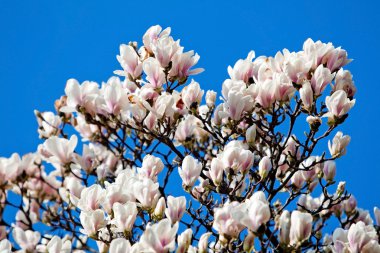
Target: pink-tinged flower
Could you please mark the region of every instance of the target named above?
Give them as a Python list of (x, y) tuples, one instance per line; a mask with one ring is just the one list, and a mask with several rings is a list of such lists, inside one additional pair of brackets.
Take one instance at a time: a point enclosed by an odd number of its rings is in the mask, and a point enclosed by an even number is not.
[(113, 213), (114, 215), (113, 224), (115, 224), (118, 232), (128, 233), (131, 232), (138, 212), (136, 204), (133, 202), (129, 202), (129, 201), (124, 204), (118, 203), (118, 202), (113, 204)]
[(165, 117), (173, 118), (175, 112), (174, 109), (174, 97), (170, 94), (166, 93), (162, 93), (157, 99), (154, 104), (154, 106), (152, 109), (149, 105), (147, 108), (149, 110), (154, 113), (158, 119)]
[(348, 199), (343, 202), (344, 206), (344, 209), (347, 214), (351, 214), (352, 212), (356, 210), (357, 205), (357, 201), (355, 197), (352, 194), (349, 199)]
[(144, 125), (151, 131), (153, 131), (157, 126), (157, 118), (155, 114), (150, 112), (149, 114), (148, 112), (148, 114), (144, 120)]
[(351, 100), (348, 98), (346, 92), (342, 90), (336, 90), (331, 96), (327, 96), (325, 100), (326, 105), (328, 109), (328, 113), (325, 114), (324, 117), (328, 117), (329, 121), (330, 122), (334, 122), (335, 118), (339, 118), (347, 114), (349, 111), (354, 105), (356, 100), (355, 99)]
[(154, 208), (160, 196), (159, 188), (159, 184), (155, 182), (148, 178), (144, 178), (133, 183), (133, 192), (135, 197), (140, 203), (142, 208), (149, 209)]
[(324, 57), (323, 61), (326, 62), (327, 67), (333, 72), (337, 71), (337, 70), (351, 62), (352, 60), (348, 58), (346, 50), (344, 50), (339, 47), (333, 50), (329, 51), (329, 53)]
[(253, 125), (249, 127), (246, 131), (245, 138), (246, 136), (246, 140), (249, 145), (253, 145), (255, 143), (256, 137), (256, 126), (254, 123)]
[(186, 229), (183, 233), (179, 235), (177, 239), (178, 245), (176, 251), (176, 253), (184, 253), (188, 252), (188, 249), (191, 243), (192, 235), (192, 229), (190, 228), (188, 229)]
[(79, 154), (74, 154), (74, 159), (75, 163), (81, 167), (81, 169), (82, 169), (88, 173), (91, 173), (92, 171), (98, 163), (98, 162), (95, 155), (92, 144), (88, 145), (84, 144), (83, 147), (82, 156), (78, 155)]
[[(72, 252), (72, 244), (70, 240), (64, 240), (57, 236), (53, 236), (47, 244), (46, 247), (38, 247), (39, 252), (59, 253), (68, 253)], [(40, 246), (44, 246), (42, 245), (37, 245)]]
[(238, 81), (240, 80), (246, 82), (244, 83), (249, 83), (249, 79), (253, 77), (253, 70), (254, 70), (252, 61), (255, 57), (255, 53), (254, 51), (250, 51), (246, 59), (239, 59), (235, 64), (233, 68), (230, 65), (228, 68), (228, 73), (231, 79), (234, 80)]
[(77, 207), (84, 211), (89, 211), (98, 209), (100, 206), (100, 204), (104, 202), (106, 192), (101, 186), (97, 184), (94, 184), (89, 187), (82, 190), (81, 194)]
[(81, 135), (83, 141), (85, 141), (90, 140), (88, 141), (94, 140), (94, 136), (96, 139), (97, 134), (100, 132), (99, 127), (96, 125), (87, 123), (84, 115), (80, 114), (78, 114), (76, 118), (76, 124), (74, 127), (77, 132)]
[(176, 129), (175, 136), (175, 140), (181, 143), (185, 143), (193, 140), (193, 137), (200, 137), (196, 135), (201, 132), (200, 131), (198, 131), (202, 129), (198, 128), (203, 126), (202, 122), (194, 116), (192, 115), (186, 115), (184, 120), (181, 121), (178, 125)]
[(41, 236), (39, 232), (30, 230), (25, 231), (19, 227), (15, 227), (13, 230), (12, 234), (13, 238), (15, 241), (23, 250), (33, 252), (36, 248), (36, 247), (40, 240)]
[(239, 207), (240, 203), (233, 201), (235, 202), (230, 202), (223, 205), (223, 207), (217, 208), (214, 209), (214, 217), (213, 228), (221, 235), (225, 236), (229, 236), (233, 238), (237, 238), (239, 234), (244, 228), (244, 227), (239, 221), (235, 220), (232, 216), (233, 211), (237, 209)]
[(279, 231), (280, 229), (279, 238), (281, 243), (285, 245), (288, 245), (290, 241), (289, 235), (290, 231), (291, 221), (291, 217), (289, 211), (285, 210), (284, 210), (281, 215), (279, 219)]
[(218, 186), (222, 181), (223, 179), (224, 165), (223, 161), (219, 158), (213, 158), (211, 162), (211, 166), (209, 172), (209, 176), (213, 183)]
[(260, 160), (259, 165), (259, 174), (262, 179), (265, 179), (269, 173), (272, 168), (272, 165), (271, 160), (269, 156), (265, 156)]
[(115, 74), (122, 76), (126, 76), (130, 75), (133, 79), (135, 79), (141, 76), (143, 68), (141, 67), (143, 66), (136, 51), (132, 46), (123, 44), (121, 45), (120, 46), (120, 55), (117, 55), (117, 59), (123, 69), (123, 71), (119, 70), (114, 71)]
[(139, 175), (142, 175), (146, 177), (151, 179), (156, 182), (158, 174), (163, 170), (164, 166), (164, 165), (160, 158), (148, 154), (143, 158), (142, 167), (139, 169), (138, 170)]
[(179, 40), (175, 41), (174, 40), (171, 36), (164, 36), (157, 40), (156, 41), (152, 48), (155, 58), (159, 61), (160, 65), (164, 68), (168, 67), (170, 62), (175, 54), (179, 51), (182, 50), (179, 43)]
[(127, 239), (123, 238), (117, 238), (113, 240), (112, 241), (110, 245), (109, 252), (110, 253), (118, 253), (133, 252), (131, 248), (130, 242)]
[(175, 249), (175, 242), (176, 234), (178, 230), (179, 223), (176, 223), (172, 226), (170, 219), (164, 219), (153, 225), (148, 224), (140, 240), (141, 247), (147, 251), (149, 250), (154, 252), (161, 253), (166, 253)]
[(151, 53), (153, 52), (153, 48), (155, 48), (159, 40), (169, 37), (171, 30), (171, 28), (169, 27), (163, 30), (162, 31), (162, 27), (158, 25), (154, 25), (156, 26), (151, 26), (145, 33), (143, 36), (143, 40), (144, 46), (147, 51)]
[(102, 202), (101, 204), (104, 210), (109, 214), (113, 213), (112, 212), (113, 207), (115, 203), (119, 203), (124, 204), (128, 202), (129, 201), (135, 201), (135, 199), (132, 193), (128, 190), (123, 188), (121, 185), (117, 184), (106, 184), (106, 188), (104, 191), (105, 195), (103, 196), (102, 197)]
[(333, 45), (330, 43), (323, 43), (319, 41), (314, 42), (313, 40), (309, 38), (304, 42), (303, 46), (303, 50), (307, 59), (312, 63), (311, 69), (316, 69), (318, 65), (322, 63), (324, 56), (334, 49)]
[(378, 207), (374, 207), (374, 213), (376, 224), (377, 225), (379, 226), (380, 224), (380, 209)]
[(96, 112), (95, 105), (95, 100), (99, 93), (99, 87), (97, 83), (93, 82), (85, 81), (80, 85), (78, 81), (74, 79), (69, 79), (66, 84), (65, 91), (67, 97), (66, 106), (62, 107), (60, 111), (63, 112), (73, 112), (77, 110), (78, 106), (82, 107), (89, 113), (93, 114)]
[(54, 164), (66, 165), (72, 163), (74, 151), (78, 141), (76, 135), (72, 135), (69, 140), (64, 138), (60, 138), (56, 136), (53, 136), (46, 140), (42, 146), (42, 152), (43, 156), (45, 156), (48, 161)]
[(279, 90), (277, 85), (275, 85), (274, 81), (270, 79), (268, 79), (263, 82), (257, 83), (257, 91), (256, 102), (260, 104), (263, 108), (271, 108), (279, 96)]
[(71, 176), (66, 176), (64, 180), (64, 188), (66, 189), (73, 195), (77, 198), (81, 198), (80, 197), (82, 190), (86, 187), (82, 184), (82, 180), (78, 179), (77, 177), (73, 176), (69, 175)]
[(284, 73), (273, 73), (273, 85), (275, 85), (277, 90), (276, 89), (275, 95), (276, 93), (276, 100), (286, 102), (290, 100), (290, 99), (294, 94), (296, 90), (291, 81)]
[[(377, 251), (368, 251), (364, 249), (372, 248), (373, 246), (374, 241), (376, 246), (377, 245), (376, 249), (380, 249), (378, 242), (377, 243), (378, 239), (376, 231), (373, 226), (367, 226), (363, 222), (359, 221), (358, 223), (354, 224), (351, 225), (348, 231), (347, 236), (348, 241), (350, 250), (350, 252), (358, 252), (356, 253), (363, 252), (379, 252)], [(368, 246), (366, 245), (369, 244)]]
[(206, 93), (206, 103), (209, 108), (213, 108), (215, 105), (216, 98), (217, 94), (216, 92), (212, 90), (208, 90)]
[(304, 213), (296, 210), (292, 212), (291, 217), (291, 225), (289, 234), (290, 242), (291, 245), (297, 246), (299, 245), (306, 240), (308, 240), (311, 234), (312, 224), (313, 219), (311, 214), (307, 213)]
[(333, 80), (334, 76), (335, 75), (330, 72), (330, 69), (323, 67), (323, 65), (319, 65), (315, 71), (312, 77), (311, 81), (311, 85), (313, 89), (315, 95), (320, 95), (325, 89), (328, 84)]
[(37, 118), (39, 129), (38, 127), (39, 138), (48, 138), (53, 135), (57, 135), (60, 131), (59, 127), (61, 124), (61, 118), (53, 113), (54, 112), (43, 112), (41, 113), (36, 110), (34, 112)]
[(221, 158), (224, 164), (224, 168), (229, 168), (237, 172), (243, 173), (244, 174), (252, 167), (253, 163), (253, 153), (250, 151), (244, 148), (243, 147), (239, 141), (232, 141), (226, 145), (224, 150), (220, 155)]
[(297, 84), (301, 85), (304, 81), (308, 79), (309, 71), (312, 65), (312, 62), (307, 60), (306, 58), (299, 54), (294, 54), (288, 60), (284, 68), (284, 72), (287, 74), (291, 81)]
[(263, 225), (265, 225), (269, 220), (271, 216), (268, 202), (267, 201), (265, 195), (262, 191), (256, 192), (245, 202), (232, 211), (232, 217), (250, 230), (250, 231), (255, 232)]
[(300, 97), (302, 101), (303, 108), (309, 111), (311, 110), (314, 102), (314, 94), (311, 85), (309, 81), (305, 81), (299, 91), (300, 93)]
[(325, 161), (323, 167), (323, 176), (325, 180), (329, 181), (333, 181), (336, 173), (336, 165), (335, 161)]
[(154, 88), (154, 89), (161, 88), (164, 83), (166, 83), (165, 76), (165, 74), (159, 62), (155, 58), (151, 57), (150, 57), (143, 62), (143, 67), (144, 73), (148, 76), (145, 78), (149, 81), (148, 86)]
[(165, 212), (166, 208), (166, 204), (165, 197), (161, 197), (158, 201), (154, 211), (154, 215), (157, 219), (161, 219), (163, 216)]
[(182, 89), (181, 93), (183, 102), (188, 109), (190, 109), (194, 106), (197, 107), (200, 105), (204, 91), (200, 89), (200, 87), (199, 83), (198, 83), (193, 80), (192, 80), (190, 84)]
[(165, 211), (166, 216), (173, 224), (177, 222), (178, 221), (180, 221), (186, 210), (186, 199), (184, 196), (178, 197), (168, 196), (167, 201), (167, 207)]
[(328, 144), (328, 146), (330, 153), (332, 157), (339, 157), (346, 154), (346, 148), (350, 142), (351, 138), (347, 135), (343, 135), (343, 133), (339, 131), (340, 132), (337, 132), (332, 141), (332, 143), (329, 139)]
[(198, 252), (201, 253), (207, 253), (208, 251), (208, 243), (209, 237), (210, 237), (212, 233), (210, 232), (209, 232), (202, 234), (202, 235), (199, 240), (198, 243)]
[(16, 179), (23, 171), (21, 165), (20, 167), (21, 161), (20, 157), (17, 153), (13, 153), (10, 158), (5, 158), (1, 157), (0, 160), (0, 184), (6, 183), (8, 181), (12, 181)]
[(127, 110), (128, 106), (128, 95), (122, 86), (118, 77), (111, 77), (107, 82), (103, 84), (102, 90), (103, 96), (99, 96), (96, 101), (97, 111), (99, 114), (108, 115), (108, 114), (119, 115), (122, 111)]
[(199, 177), (202, 170), (202, 165), (199, 161), (188, 155), (184, 158), (182, 162), (182, 166), (178, 169), (178, 171), (183, 183), (182, 183), (184, 187), (188, 188), (189, 187), (191, 188), (195, 183)]
[(201, 57), (197, 54), (194, 55), (194, 51), (191, 51), (184, 53), (178, 51), (173, 57), (172, 60), (172, 67), (169, 73), (170, 78), (175, 78), (181, 81), (186, 80), (187, 77), (191, 75), (195, 75), (200, 73), (204, 71), (204, 69), (200, 68), (189, 70), (195, 65), (196, 65), (200, 58)]
[(243, 113), (254, 106), (253, 105), (251, 96), (245, 95), (241, 92), (237, 92), (232, 90), (233, 91), (228, 92), (225, 103), (223, 103), (223, 112), (219, 112), (219, 117), (221, 116), (225, 116), (229, 117), (233, 120), (237, 121), (240, 120), (243, 115)]
[(83, 228), (82, 233), (83, 233), (91, 237), (92, 236), (96, 235), (97, 231), (106, 226), (107, 222), (104, 216), (104, 212), (100, 209), (95, 209), (97, 210), (92, 210), (87, 212), (83, 210), (80, 214), (80, 221), (81, 223)]
[(340, 69), (337, 73), (335, 79), (335, 84), (333, 87), (333, 91), (341, 90), (345, 91), (348, 97), (351, 98), (355, 95), (356, 91), (356, 88), (352, 79), (352, 74), (347, 70)]

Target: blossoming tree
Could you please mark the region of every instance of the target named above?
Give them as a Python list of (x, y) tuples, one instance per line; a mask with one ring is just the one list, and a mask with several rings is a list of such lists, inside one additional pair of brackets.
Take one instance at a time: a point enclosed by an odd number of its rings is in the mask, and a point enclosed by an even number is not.
[[(349, 63), (346, 51), (331, 44), (307, 39), (301, 52), (290, 52), (286, 49), (272, 57), (256, 57), (253, 51), (228, 68), (229, 79), (223, 81), (219, 100), (217, 93), (210, 90), (205, 92), (195, 80), (189, 77), (204, 71), (195, 67), (200, 57), (192, 51), (187, 51), (170, 36), (170, 28), (162, 30), (161, 26), (152, 26), (144, 35), (141, 47), (136, 41), (121, 45), (117, 59), (121, 66), (108, 81), (101, 84), (89, 81), (68, 80), (64, 95), (54, 103), (56, 112), (35, 112), (39, 127), (38, 132), (42, 142), (34, 153), (0, 159), (1, 203), (0, 252), (109, 252), (113, 253), (134, 252), (350, 252), (380, 252), (379, 231), (380, 210), (374, 209), (375, 225), (368, 211), (357, 207), (355, 198), (345, 190), (345, 182), (335, 183), (336, 165), (335, 160), (345, 154), (350, 137), (337, 130), (343, 124), (355, 102), (354, 96), (356, 91), (351, 73), (343, 67)], [(323, 146), (328, 148), (328, 152), (317, 153)]]

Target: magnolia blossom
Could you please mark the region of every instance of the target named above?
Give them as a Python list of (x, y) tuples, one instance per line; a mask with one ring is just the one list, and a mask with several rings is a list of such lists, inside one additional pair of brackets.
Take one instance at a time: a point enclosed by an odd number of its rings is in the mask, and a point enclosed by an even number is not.
[(314, 96), (311, 84), (307, 81), (308, 82), (304, 82), (300, 90), (300, 97), (302, 101), (303, 106), (306, 110), (310, 111), (313, 105), (314, 100)]
[(338, 157), (344, 155), (346, 152), (346, 148), (348, 145), (351, 139), (350, 136), (346, 135), (343, 135), (343, 133), (339, 131), (340, 132), (337, 132), (332, 141), (332, 143), (329, 139), (328, 146), (329, 150), (332, 157)]
[(202, 68), (200, 68), (189, 70), (199, 61), (200, 57), (200, 56), (192, 51), (190, 51), (185, 53), (179, 52), (178, 52), (173, 56), (172, 61), (173, 62), (172, 67), (169, 73), (169, 77), (174, 77), (180, 80), (184, 80), (182, 79), (189, 77), (187, 76), (198, 74), (204, 71)]
[(198, 162), (198, 161), (191, 156), (187, 156), (183, 159), (182, 166), (178, 170), (180, 176), (185, 187), (192, 187), (200, 175), (200, 174), (202, 170), (202, 164)]
[(164, 165), (160, 158), (147, 154), (143, 159), (142, 167), (139, 170), (139, 174), (144, 175), (149, 178), (155, 181), (156, 181), (158, 174), (163, 170), (164, 166)]
[(61, 123), (61, 118), (53, 113), (54, 112), (45, 112), (41, 113), (36, 110), (35, 111), (35, 115), (36, 115), (39, 126), (38, 132), (40, 136), (38, 137), (43, 138), (48, 138), (53, 135), (55, 135), (60, 132), (59, 131), (59, 127)]
[(356, 88), (352, 79), (352, 75), (350, 71), (341, 69), (337, 72), (335, 79), (335, 84), (333, 87), (334, 91), (341, 90), (345, 91), (348, 97), (351, 98), (355, 95), (356, 91)]
[(167, 207), (165, 211), (166, 216), (173, 224), (177, 222), (178, 221), (180, 221), (186, 210), (186, 199), (184, 196), (178, 197), (176, 198), (172, 196), (168, 196), (167, 201)]
[(259, 163), (259, 174), (262, 179), (265, 179), (268, 174), (272, 168), (271, 160), (269, 156), (266, 156), (262, 158)]
[(132, 187), (133, 187), (134, 196), (140, 203), (143, 208), (154, 208), (160, 196), (159, 189), (159, 185), (158, 183), (154, 183), (151, 179), (147, 178), (142, 178), (144, 179), (135, 182)]
[(206, 102), (207, 106), (211, 108), (215, 106), (215, 104), (217, 93), (215, 91), (209, 90), (206, 93)]
[(144, 61), (143, 66), (144, 73), (148, 76), (146, 78), (148, 81), (150, 86), (154, 88), (161, 88), (162, 85), (166, 82), (165, 77), (165, 75), (161, 66), (157, 59), (150, 57)]
[(252, 197), (232, 211), (232, 217), (242, 225), (246, 226), (250, 231), (255, 232), (259, 229), (259, 227), (267, 223), (271, 216), (269, 206), (265, 196), (262, 191), (258, 191), (253, 194)]
[(70, 253), (72, 250), (72, 244), (70, 240), (63, 240), (59, 237), (58, 236), (54, 236), (49, 242), (46, 246), (46, 251), (50, 253)]
[(45, 141), (42, 147), (41, 153), (46, 157), (48, 161), (54, 164), (58, 164), (65, 165), (69, 164), (72, 161), (74, 150), (77, 145), (78, 140), (76, 136), (77, 135), (72, 135), (69, 140), (62, 138), (61, 138), (54, 136), (51, 137)]
[(126, 76), (129, 74), (132, 78), (138, 78), (141, 74), (143, 69), (141, 68), (143, 67), (138, 55), (135, 49), (131, 45), (127, 45), (124, 44), (120, 45), (120, 55), (117, 56), (117, 60), (118, 60), (124, 71), (115, 71), (114, 73), (119, 75)]
[(138, 212), (137, 209), (136, 204), (133, 202), (128, 202), (125, 204), (116, 203), (113, 205), (114, 219), (114, 223), (120, 232), (125, 232), (123, 233), (131, 232)]
[(87, 112), (92, 114), (96, 112), (95, 105), (95, 100), (99, 93), (99, 87), (97, 83), (93, 82), (86, 81), (81, 84), (75, 79), (69, 79), (66, 85), (65, 92), (67, 96), (66, 106), (63, 106), (61, 109), (62, 112), (72, 112), (76, 111), (78, 107), (83, 107)]
[(177, 253), (183, 253), (187, 252), (188, 249), (190, 245), (192, 237), (192, 229), (186, 229), (182, 234), (178, 236), (178, 246), (176, 252)]
[(83, 233), (90, 236), (94, 236), (97, 232), (97, 231), (106, 226), (107, 223), (104, 216), (104, 212), (100, 209), (98, 209), (94, 211), (82, 211), (80, 214), (80, 221), (83, 227)]
[(170, 219), (164, 219), (153, 225), (148, 224), (140, 240), (141, 246), (147, 250), (150, 250), (156, 252), (165, 253), (174, 250), (175, 246), (175, 239), (179, 224), (177, 222), (172, 226)]
[(239, 59), (235, 64), (233, 68), (230, 65), (228, 68), (228, 73), (231, 79), (234, 80), (241, 80), (248, 84), (249, 80), (249, 79), (253, 77), (253, 63), (252, 61), (255, 57), (255, 53), (254, 51), (250, 51), (246, 59)]
[(131, 248), (130, 242), (126, 239), (124, 238), (117, 238), (113, 240), (112, 241), (110, 245), (109, 252), (110, 253), (118, 253), (133, 252)]
[(315, 71), (312, 77), (311, 81), (311, 85), (313, 89), (315, 95), (320, 95), (324, 90), (329, 83), (333, 80), (334, 76), (330, 71), (328, 68), (323, 67), (323, 65), (319, 65)]
[(331, 96), (327, 96), (325, 102), (329, 112), (324, 115), (324, 117), (328, 117), (330, 122), (334, 122), (334, 118), (339, 118), (347, 114), (349, 110), (353, 107), (355, 103), (355, 99), (351, 100), (347, 97), (347, 93), (345, 91), (341, 90), (336, 90)]
[(29, 251), (33, 251), (36, 247), (36, 246), (39, 242), (41, 237), (40, 233), (36, 231), (28, 230), (24, 231), (24, 230), (16, 226), (13, 230), (12, 234), (13, 238), (18, 245), (24, 250)]
[(308, 240), (311, 234), (312, 225), (312, 221), (313, 219), (311, 215), (311, 214), (298, 211), (293, 211), (291, 215), (291, 224), (289, 234), (290, 244), (293, 245), (300, 245), (303, 241)]
[(190, 84), (188, 86), (184, 87), (181, 93), (183, 102), (188, 109), (191, 109), (195, 104), (196, 106), (200, 105), (204, 91), (200, 89), (200, 87), (199, 83), (198, 83), (193, 80), (192, 80)]
[(223, 205), (223, 207), (217, 208), (214, 211), (214, 217), (213, 228), (220, 234), (226, 236), (230, 236), (237, 239), (238, 234), (239, 236), (240, 231), (244, 229), (244, 224), (243, 226), (240, 222), (233, 218), (232, 214), (235, 209), (239, 207), (240, 204), (237, 202), (231, 202)]

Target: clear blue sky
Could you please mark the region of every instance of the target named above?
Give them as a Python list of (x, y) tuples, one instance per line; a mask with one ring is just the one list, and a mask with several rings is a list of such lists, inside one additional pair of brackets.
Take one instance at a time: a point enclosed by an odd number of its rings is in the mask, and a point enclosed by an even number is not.
[(353, 137), (347, 153), (338, 163), (338, 177), (347, 181), (348, 189), (357, 196), (362, 207), (369, 209), (374, 205), (380, 205), (379, 127), (380, 123), (378, 109), (379, 66), (380, 52), (379, 48), (380, 24), (378, 13), (380, 6), (376, 1), (309, 1), (305, 0), (293, 1), (210, 1), (149, 1), (139, 4), (140, 1), (32, 1), (0, 0), (0, 142), (0, 156), (7, 156), (16, 151), (22, 154), (35, 150), (39, 142), (33, 110), (52, 110), (55, 99), (62, 95), (67, 79), (104, 81), (119, 67), (115, 57), (121, 44), (133, 40), (140, 40), (145, 30), (152, 25), (171, 26), (174, 38), (180, 38), (185, 49), (193, 49), (201, 55), (199, 66), (207, 70), (196, 78), (204, 89), (220, 90), (222, 81), (227, 77), (227, 66), (246, 56), (251, 49), (255, 50), (257, 55), (273, 55), (284, 47), (293, 50), (300, 50), (304, 40), (310, 37), (316, 40), (329, 41), (346, 49), (354, 60), (348, 67), (352, 72), (358, 89), (357, 103), (342, 130)]

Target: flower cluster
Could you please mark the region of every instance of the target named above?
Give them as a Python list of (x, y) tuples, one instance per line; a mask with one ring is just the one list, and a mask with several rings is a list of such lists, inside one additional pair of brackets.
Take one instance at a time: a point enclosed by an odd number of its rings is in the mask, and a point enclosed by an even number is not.
[[(35, 152), (22, 156), (15, 154), (8, 158), (0, 158), (0, 218), (0, 252), (158, 252), (293, 252), (380, 252), (379, 237), (380, 210), (375, 208), (376, 226), (369, 212), (358, 207), (356, 199), (346, 191), (346, 182), (336, 182), (335, 177), (338, 172), (335, 160), (346, 154), (351, 137), (337, 130), (345, 121), (355, 102), (356, 87), (346, 66), (350, 61), (345, 50), (320, 41), (306, 40), (301, 51), (293, 52), (285, 49), (271, 57), (256, 57), (253, 51), (228, 68), (229, 78), (221, 84), (220, 102), (215, 91), (202, 89), (193, 76), (204, 70), (195, 66), (200, 56), (192, 51), (185, 51), (178, 40), (173, 39), (170, 28), (162, 29), (159, 25), (149, 28), (143, 37), (141, 46), (136, 41), (121, 45), (117, 59), (121, 66), (105, 83), (68, 79), (64, 95), (55, 102), (55, 112), (35, 112), (38, 124), (38, 133), (42, 141)], [(317, 153), (316, 145), (323, 143), (329, 152)], [(306, 130), (304, 136), (294, 130), (303, 125)], [(329, 220), (335, 220), (339, 227), (327, 225)]]

